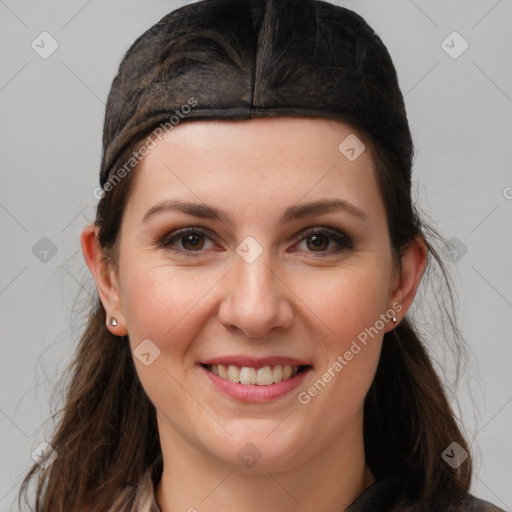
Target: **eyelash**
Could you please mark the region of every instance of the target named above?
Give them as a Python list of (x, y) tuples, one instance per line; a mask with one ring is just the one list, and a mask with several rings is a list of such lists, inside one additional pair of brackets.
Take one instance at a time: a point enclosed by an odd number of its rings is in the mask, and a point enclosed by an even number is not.
[[(315, 257), (328, 257), (346, 250), (352, 249), (353, 245), (351, 238), (347, 235), (333, 228), (326, 226), (321, 227), (314, 227), (306, 229), (301, 233), (301, 237), (297, 244), (309, 237), (316, 235), (325, 235), (329, 237), (341, 247), (334, 250), (326, 251), (307, 251)], [(189, 227), (176, 230), (170, 233), (159, 242), (159, 247), (170, 251), (176, 254), (185, 255), (188, 257), (201, 257), (202, 250), (193, 251), (178, 249), (173, 247), (171, 242), (175, 240), (183, 237), (188, 234), (202, 234), (215, 241), (209, 230), (199, 227)]]

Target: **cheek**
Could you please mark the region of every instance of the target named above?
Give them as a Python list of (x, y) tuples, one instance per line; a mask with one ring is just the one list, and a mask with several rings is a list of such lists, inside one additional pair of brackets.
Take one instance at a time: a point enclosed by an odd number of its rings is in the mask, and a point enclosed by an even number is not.
[[(209, 279), (202, 283), (189, 272), (163, 267), (155, 267), (138, 274), (135, 268), (125, 280), (123, 308), (125, 312), (128, 333), (136, 370), (142, 385), (151, 401), (160, 410), (166, 410), (169, 403), (173, 404), (174, 413), (184, 412), (183, 389), (179, 383), (183, 381), (184, 365), (189, 366), (193, 363), (190, 357), (185, 362), (193, 341), (199, 336), (207, 319), (205, 307), (207, 303), (206, 291), (212, 287)], [(147, 366), (137, 356), (142, 350), (137, 348), (144, 340), (150, 340), (158, 349), (149, 344), (151, 356), (154, 360)]]
[[(349, 410), (353, 412), (362, 405), (363, 398), (372, 382), (379, 360), (382, 339), (387, 323), (380, 318), (388, 310), (387, 298), (387, 282), (384, 270), (386, 264), (377, 262), (373, 265), (356, 265), (339, 270), (336, 277), (332, 275), (309, 282), (309, 287), (304, 287), (303, 293), (308, 295), (303, 300), (322, 321), (322, 325), (329, 327), (318, 345), (320, 356), (318, 369), (321, 374), (321, 379), (328, 390), (320, 401), (338, 403), (341, 395), (347, 410), (335, 413), (344, 416)], [(318, 383), (318, 390), (323, 389), (323, 383)], [(315, 394), (317, 390), (313, 389), (311, 393)]]
[(320, 273), (315, 277), (304, 281), (300, 288), (299, 297), (329, 329), (331, 337), (344, 339), (353, 337), (366, 328), (371, 327), (388, 308), (387, 299), (387, 281), (383, 272), (376, 266), (367, 265), (359, 267), (355, 265), (322, 275)]
[(151, 339), (161, 350), (181, 351), (188, 342), (194, 330), (201, 327), (198, 317), (208, 301), (207, 293), (215, 283), (214, 275), (209, 277), (204, 272), (200, 275), (192, 269), (187, 270), (167, 267), (154, 267), (141, 270), (134, 266), (125, 270), (123, 294), (124, 298), (123, 305), (130, 337), (134, 346), (146, 339)]

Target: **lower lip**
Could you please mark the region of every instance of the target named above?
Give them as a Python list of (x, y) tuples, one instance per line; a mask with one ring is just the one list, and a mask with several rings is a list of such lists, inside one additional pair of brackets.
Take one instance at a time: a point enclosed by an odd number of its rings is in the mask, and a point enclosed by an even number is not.
[(252, 402), (256, 403), (267, 402), (281, 398), (295, 389), (300, 385), (312, 367), (307, 367), (290, 379), (269, 385), (249, 385), (231, 382), (230, 380), (219, 377), (206, 368), (200, 366), (201, 370), (205, 372), (207, 376), (216, 387), (232, 398), (246, 402)]

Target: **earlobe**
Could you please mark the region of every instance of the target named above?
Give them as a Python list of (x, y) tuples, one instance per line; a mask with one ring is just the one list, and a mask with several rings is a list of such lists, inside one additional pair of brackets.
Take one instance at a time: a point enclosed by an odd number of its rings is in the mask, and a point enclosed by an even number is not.
[[(99, 228), (93, 224), (89, 224), (83, 230), (81, 236), (81, 246), (85, 261), (95, 281), (100, 300), (106, 312), (106, 326), (112, 333), (118, 336), (123, 336), (127, 334), (116, 277), (114, 269), (105, 257), (105, 253), (101, 248), (97, 236)], [(111, 319), (115, 319), (114, 323)]]
[(425, 271), (426, 267), (428, 251), (426, 244), (422, 236), (419, 236), (403, 248), (401, 255), (401, 264), (398, 277), (398, 282), (391, 295), (390, 303), (395, 304), (400, 304), (400, 309), (396, 311), (397, 323), (392, 322), (391, 327), (394, 328), (406, 314), (413, 302), (420, 283)]

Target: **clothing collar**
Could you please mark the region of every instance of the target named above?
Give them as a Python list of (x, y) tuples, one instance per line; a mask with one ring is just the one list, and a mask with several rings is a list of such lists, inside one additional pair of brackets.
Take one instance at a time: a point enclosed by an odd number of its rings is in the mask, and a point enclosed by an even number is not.
[[(391, 476), (376, 481), (365, 489), (346, 510), (346, 512), (384, 512), (392, 510), (403, 492), (406, 481), (404, 474), (396, 473)], [(163, 457), (160, 453), (148, 469), (146, 473), (145, 485), (139, 485), (137, 492), (137, 496), (136, 503), (146, 503), (146, 510), (149, 512), (162, 512), (156, 500), (156, 489), (160, 481), (163, 470)], [(134, 508), (138, 512), (144, 512), (140, 509)], [(147, 507), (148, 502), (151, 504), (149, 510)]]

